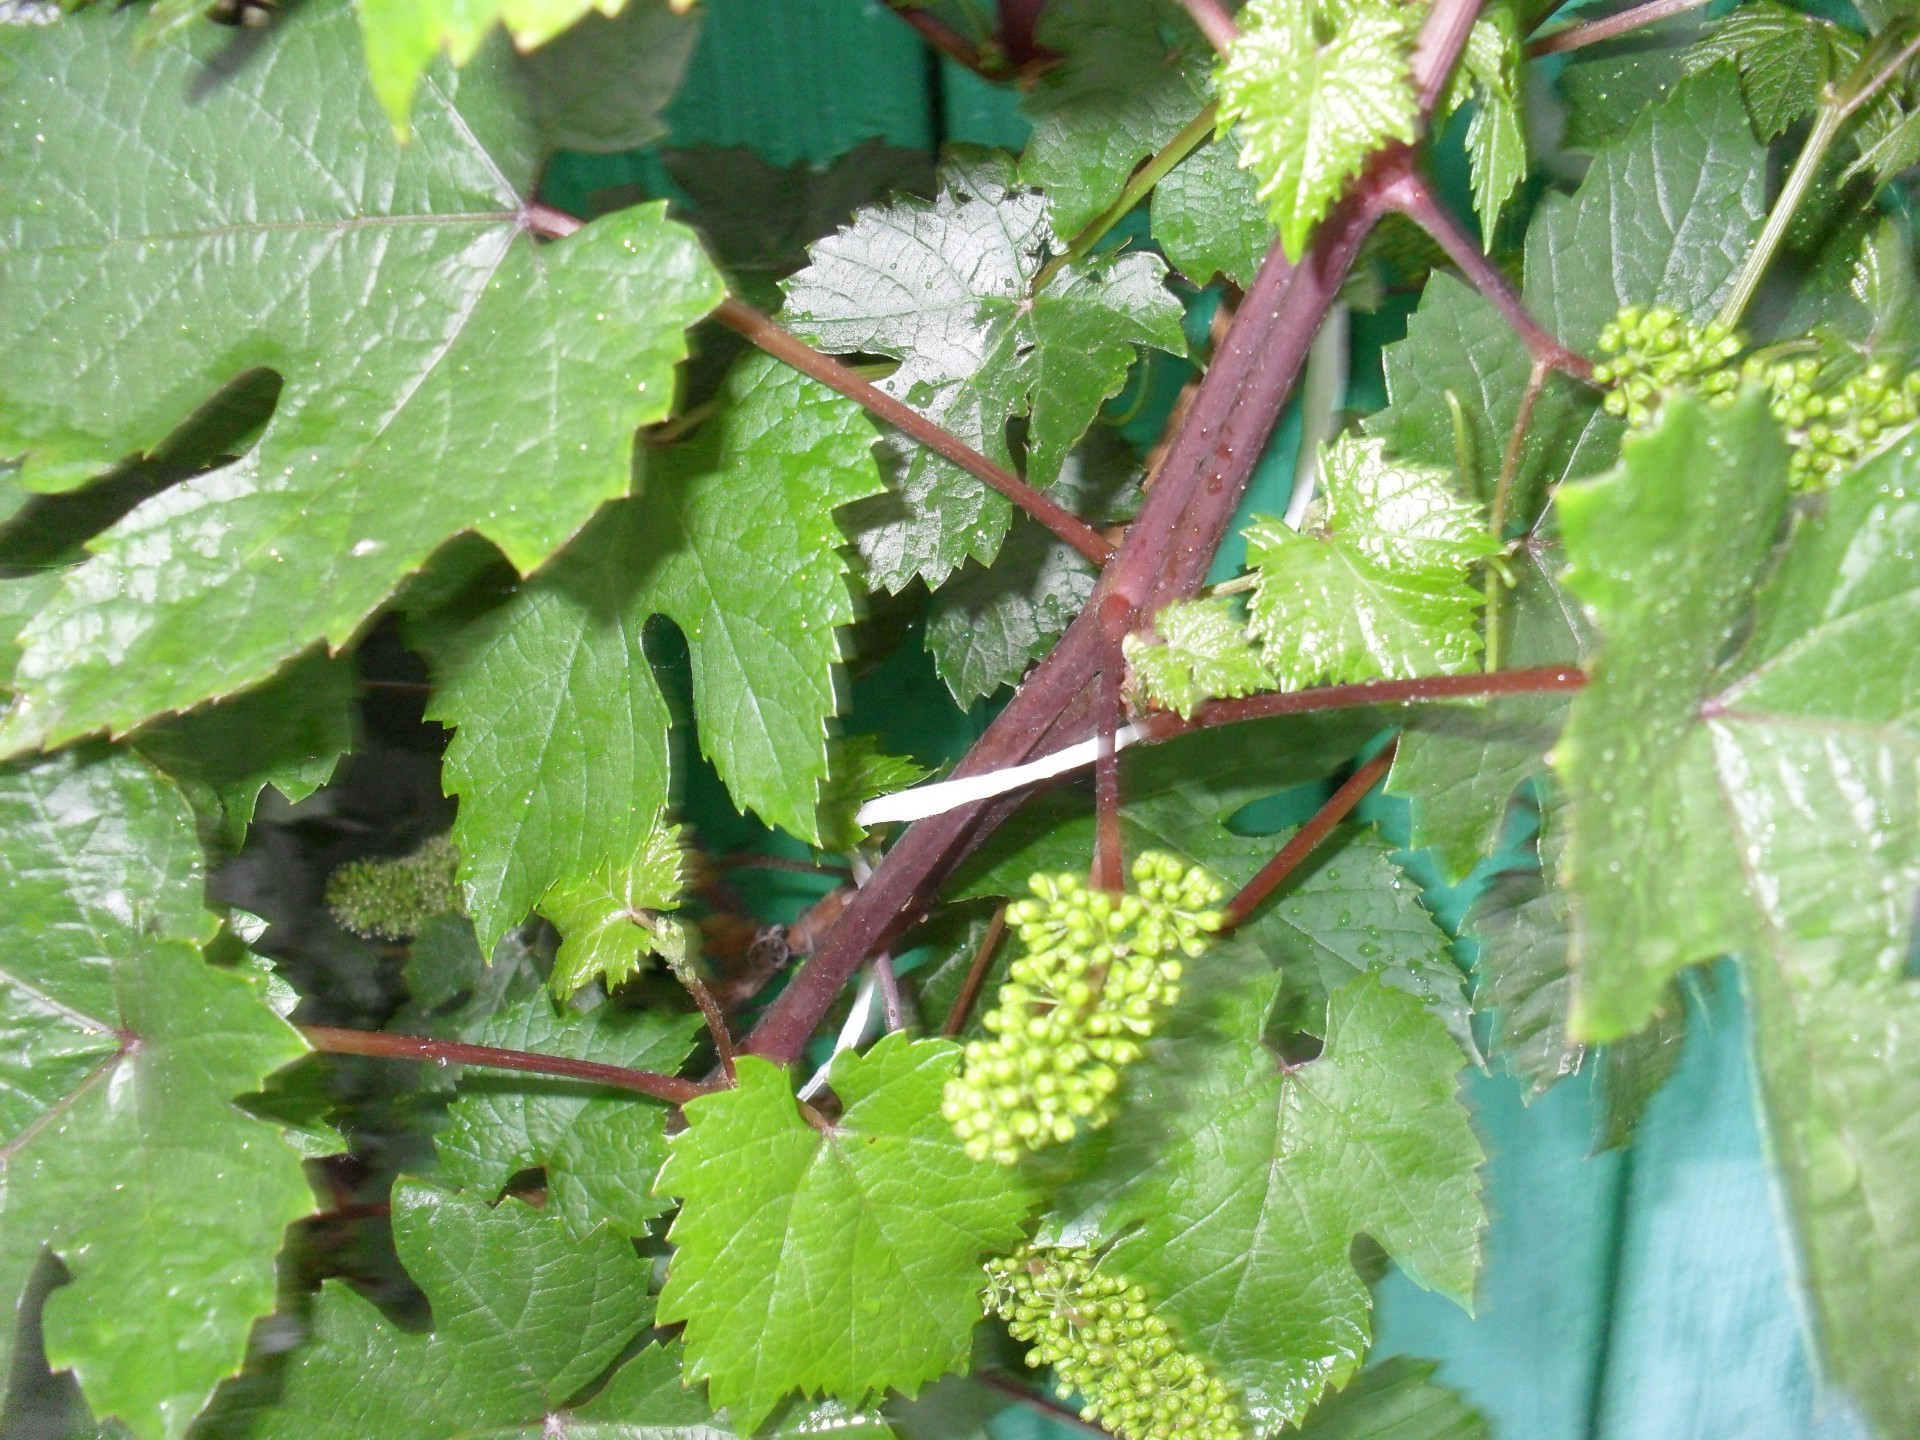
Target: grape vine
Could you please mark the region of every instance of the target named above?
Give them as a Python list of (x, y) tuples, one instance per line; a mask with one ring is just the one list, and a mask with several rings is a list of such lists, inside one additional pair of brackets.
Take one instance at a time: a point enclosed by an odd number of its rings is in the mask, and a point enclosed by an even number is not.
[[(1513, 1268), (1605, 1253), (1576, 1303), (1610, 1317), (1604, 1367), (1563, 1409), (1596, 1437), (1630, 1413), (1649, 1260), (1635, 1197), (1680, 1194), (1666, 1093), (1738, 1052), (1737, 1114), (1784, 1261), (1741, 1324), (1806, 1337), (1756, 1412), (1864, 1440), (1920, 1431), (1916, 901), (1920, 888), (1920, 355), (1920, 25), (1889, 0), (1652, 0), (1597, 17), (1548, 0), (893, 0), (868, 8), (676, 0), (0, 4), (0, 928), (1, 1432), (47, 1438), (427, 1440), (484, 1433), (981, 1436), (1009, 1404), (1129, 1440), (1479, 1440), (1547, 1409), (1514, 1395), (1579, 1367), (1506, 1355), (1504, 1389), (1371, 1354), (1375, 1335), (1452, 1354), (1566, 1330)], [(1540, 1224), (1524, 1147), (1586, 1111), (1631, 1165), (1580, 1170), (1627, 1220)], [(1718, 1414), (1727, 1381), (1701, 1368), (1680, 1414)], [(1523, 1123), (1507, 1100), (1594, 1072)]]

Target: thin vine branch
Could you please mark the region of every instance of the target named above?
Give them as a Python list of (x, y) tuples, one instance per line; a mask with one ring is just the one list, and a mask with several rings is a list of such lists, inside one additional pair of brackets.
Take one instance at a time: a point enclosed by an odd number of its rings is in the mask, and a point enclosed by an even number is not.
[(1560, 343), (1533, 318), (1513, 285), (1472, 240), (1418, 172), (1410, 170), (1387, 192), (1387, 204), (1414, 222), (1434, 240), (1474, 286), (1494, 306), (1527, 347), (1537, 364), (1586, 381), (1591, 375), (1591, 363)]
[(731, 1082), (735, 1077), (735, 1046), (724, 1011), (711, 990), (688, 962), (671, 965), (672, 972), (693, 999), (701, 1012), (723, 1070)]
[(1222, 909), (1224, 933), (1233, 931), (1288, 878), (1372, 789), (1390, 768), (1397, 750), (1397, 738), (1355, 771), (1318, 810)]
[(1589, 679), (1579, 668), (1545, 666), (1370, 682), (1250, 696), (1240, 699), (1211, 701), (1201, 706), (1189, 720), (1164, 711), (1143, 722), (1146, 731), (1140, 743), (1158, 743), (1201, 730), (1272, 717), (1379, 705), (1578, 691)]
[(547, 1054), (405, 1035), (321, 1026), (304, 1026), (301, 1032), (312, 1047), (322, 1052), (443, 1064), (471, 1065), (578, 1080), (630, 1091), (678, 1105), (719, 1087), (655, 1072)]
[(1218, 0), (1184, 0), (1185, 7), (1197, 27), (1215, 50), (1224, 56), (1230, 52), (1239, 32), (1237, 24)]
[(1646, 2), (1596, 20), (1566, 26), (1534, 39), (1527, 46), (1528, 56), (1534, 57), (1567, 52), (1606, 41), (1706, 4), (1709, 0), (1646, 0)]
[(1149, 194), (1168, 173), (1205, 141), (1215, 128), (1218, 120), (1218, 101), (1210, 101), (1184, 128), (1134, 172), (1113, 204), (1087, 224), (1069, 243), (1066, 251), (1051, 258), (1035, 277), (1031, 288), (1036, 295), (1067, 265), (1085, 258), (1108, 233)]
[(1005, 928), (1007, 906), (1003, 903), (995, 911), (969, 966), (967, 973), (942, 1025), (941, 1034), (949, 1038), (959, 1036), (982, 988)]
[(712, 316), (764, 351), (853, 401), (1013, 501), (1094, 565), (1104, 565), (1114, 554), (1113, 548), (1094, 528), (939, 425), (856, 374), (850, 367), (810, 346), (752, 307), (730, 296)]
[[(1109, 657), (1101, 607), (1111, 595), (1139, 614), (1199, 589), (1320, 325), (1372, 227), (1384, 211), (1381, 192), (1412, 167), (1412, 151), (1396, 142), (1383, 148), (1319, 228), (1298, 266), (1289, 265), (1279, 245), (1273, 247), (1208, 370), (1114, 559), (1102, 572), (1090, 603), (957, 766), (955, 775), (977, 774), (1027, 760), (1044, 745), (1069, 743), (1090, 733), (1095, 721), (1091, 683)], [(910, 826), (824, 934), (810, 958), (766, 1011), (743, 1048), (791, 1064), (869, 952), (914, 919), (967, 852), (1018, 808), (1018, 795), (975, 802)], [(1480, 9), (1481, 0), (1433, 0), (1412, 62), (1414, 84), (1430, 115)]]
[(888, 9), (916, 32), (931, 49), (986, 79), (1000, 81), (1013, 78), (1018, 71), (1014, 67), (983, 52), (981, 48), (941, 18), (922, 7), (888, 0)]

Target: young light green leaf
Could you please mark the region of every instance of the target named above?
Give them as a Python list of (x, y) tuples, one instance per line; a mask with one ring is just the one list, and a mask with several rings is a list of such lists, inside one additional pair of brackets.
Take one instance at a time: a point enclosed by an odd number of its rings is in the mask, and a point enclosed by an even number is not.
[[(413, 146), (394, 143), (360, 82), (353, 16), (343, 0), (315, 0), (289, 12), (274, 34), (273, 62), (219, 71), (217, 27), (200, 27), (140, 58), (141, 84), (126, 84), (138, 13), (101, 6), (10, 39), (0, 98), (0, 220), (11, 236), (0, 270), (0, 452), (26, 455), (24, 482), (35, 489), (71, 487), (156, 444), (239, 373), (268, 367), (286, 378), (270, 422), (242, 460), (156, 495), (106, 532), (24, 633), (16, 702), (0, 726), (0, 750), (17, 751), (104, 729), (118, 730), (255, 684), (317, 640), (343, 646), (397, 585), (454, 534), (479, 531), (523, 571), (540, 563), (629, 481), (633, 430), (667, 414), (685, 327), (720, 299), (721, 283), (690, 234), (650, 206), (620, 212), (557, 244), (537, 247), (521, 221), (539, 157), (500, 54), (432, 87)], [(255, 139), (264, 115), (291, 137), (264, 149)]]
[(1240, 13), (1241, 34), (1216, 76), (1224, 123), (1238, 126), (1243, 165), (1261, 177), (1260, 196), (1266, 200), (1289, 256), (1299, 258), (1311, 230), (1373, 151), (1392, 138), (1411, 143), (1419, 111), (1410, 71), (1415, 15), (1390, 0), (1251, 0)]
[(1231, 131), (1221, 132), (1170, 171), (1155, 188), (1151, 201), (1151, 232), (1174, 268), (1198, 286), (1209, 283), (1217, 273), (1246, 290), (1278, 235), (1260, 199), (1257, 179), (1241, 165), (1239, 140)]
[(428, 1335), (401, 1331), (343, 1280), (329, 1280), (315, 1303), (310, 1340), (289, 1357), (278, 1393), (249, 1394), (239, 1387), (214, 1418), (214, 1435), (252, 1440), (452, 1440), (481, 1434), (534, 1440), (562, 1425), (568, 1435), (592, 1433), (573, 1428), (566, 1405), (608, 1367), (651, 1318), (647, 1266), (626, 1238), (607, 1228), (578, 1239), (563, 1217), (541, 1213), (513, 1198), (491, 1207), (483, 1197), (453, 1193), (422, 1181), (402, 1179), (392, 1191), (392, 1226), (400, 1259), (431, 1305), (434, 1325)]
[(1152, 638), (1130, 633), (1122, 646), (1135, 685), (1150, 701), (1188, 718), (1208, 699), (1243, 696), (1272, 686), (1273, 680), (1230, 597), (1169, 603), (1154, 616)]
[(645, 624), (657, 613), (673, 618), (689, 642), (702, 745), (738, 803), (808, 841), (816, 839), (818, 786), (827, 769), (827, 721), (836, 711), (834, 668), (841, 655), (837, 630), (855, 617), (833, 508), (880, 490), (871, 426), (856, 406), (775, 361), (751, 356), (727, 378), (719, 411), (689, 442), (653, 457), (644, 494), (609, 507), (560, 559), (496, 610), (438, 644), (432, 717), (457, 727), (446, 761), (447, 787), (462, 798), (455, 833), (483, 950), (560, 882), (588, 883), (606, 865), (614, 878), (641, 850), (669, 799), (668, 712), (643, 644)]
[(670, 1234), (676, 1248), (659, 1309), (663, 1322), (684, 1322), (690, 1376), (707, 1379), (711, 1398), (753, 1429), (788, 1392), (823, 1393), (855, 1405), (890, 1387), (912, 1396), (926, 1379), (967, 1366), (984, 1278), (979, 1261), (1017, 1241), (1032, 1199), (1015, 1171), (971, 1163), (939, 1110), (942, 1091), (958, 1060), (959, 1047), (946, 1041), (913, 1041), (895, 1032), (865, 1054), (842, 1052), (830, 1080), (844, 1107), (838, 1121), (813, 1123), (802, 1116), (784, 1072), (752, 1056), (737, 1061), (738, 1088), (693, 1100), (685, 1108), (689, 1128), (675, 1139), (656, 1188), (684, 1202)]
[[(1250, 1006), (1230, 1033), (1181, 1047), (1160, 1088), (1133, 1104), (1117, 1124), (1115, 1156), (1133, 1172), (1099, 1217), (1101, 1236), (1118, 1236), (1107, 1263), (1151, 1288), (1190, 1338), (1243, 1386), (1243, 1400), (1263, 1434), (1297, 1423), (1326, 1387), (1341, 1387), (1357, 1368), (1368, 1342), (1369, 1291), (1349, 1258), (1354, 1235), (1369, 1234), (1419, 1283), (1470, 1306), (1484, 1215), (1476, 1169), (1484, 1158), (1456, 1092), (1462, 1051), (1418, 1000), (1362, 976), (1330, 996), (1319, 1058), (1285, 1066), (1260, 1042), (1265, 1007)], [(1273, 981), (1262, 976), (1253, 986), (1270, 996)]]
[(678, 826), (655, 824), (630, 858), (604, 860), (587, 874), (561, 876), (541, 898), (537, 909), (561, 931), (562, 939), (549, 981), (555, 998), (563, 1000), (597, 979), (610, 991), (637, 973), (645, 956), (659, 953), (671, 964), (685, 962), (688, 942), (681, 925), (663, 913), (678, 908), (682, 898), (684, 860)]
[(297, 1153), (267, 1125), (232, 1103), (306, 1051), (297, 1033), (274, 1013), (250, 976), (209, 967), (197, 949), (215, 930), (202, 904), (201, 860), (191, 814), (178, 792), (129, 754), (70, 755), (0, 767), (0, 1021), (10, 1039), (0, 1063), (0, 1350), (12, 1353), (18, 1299), (44, 1249), (61, 1258), (72, 1278), (48, 1299), (43, 1321), (47, 1354), (55, 1369), (73, 1369), (94, 1412), (120, 1421), (140, 1440), (180, 1437), (220, 1381), (241, 1367), (252, 1323), (275, 1306), (275, 1256), (284, 1227), (313, 1208)]
[[(544, 1213), (563, 1217), (575, 1236), (584, 1240), (603, 1222), (621, 1234), (643, 1237), (668, 1206), (648, 1189), (666, 1155), (665, 1107), (633, 1094), (555, 1078), (468, 1068), (462, 1075), (446, 1128), (434, 1137), (440, 1160), (435, 1180), (453, 1188), (477, 1191), (481, 1200), (494, 1201), (515, 1173), (537, 1165), (544, 1171), (547, 1197)], [(632, 1011), (604, 1004), (585, 1016), (560, 1009), (537, 993), (489, 1022), (478, 1036), (479, 1043), (672, 1074), (686, 1061), (702, 1023), (698, 1016)]]
[[(803, 337), (829, 351), (879, 353), (903, 362), (881, 385), (1001, 463), (1011, 462), (1006, 423), (1019, 415), (1029, 417), (1027, 479), (1049, 486), (1104, 401), (1119, 391), (1140, 344), (1184, 354), (1180, 304), (1164, 285), (1165, 263), (1146, 252), (1099, 256), (1063, 269), (1038, 296), (1029, 293), (1053, 242), (1043, 197), (1017, 186), (1010, 157), (962, 148), (942, 168), (940, 194), (931, 202), (910, 198), (860, 212), (851, 225), (813, 246), (811, 264), (788, 282), (784, 319)], [(889, 447), (899, 463), (890, 495), (859, 512), (859, 543), (872, 581), (894, 592), (918, 576), (937, 587), (968, 557), (990, 563), (1008, 529), (1011, 504), (929, 451), (901, 442)]]
[(1177, 6), (1162, 0), (1060, 0), (1044, 10), (1037, 40), (1063, 57), (1041, 77), (1021, 106), (1033, 123), (1033, 134), (1020, 164), (1021, 179), (1046, 191), (1054, 227), (1063, 238), (1073, 238), (1114, 201), (1139, 163), (1164, 147), (1201, 109), (1206, 70), (1204, 41)]
[(1498, 551), (1476, 506), (1458, 499), (1441, 469), (1395, 463), (1386, 456), (1384, 442), (1345, 436), (1323, 452), (1319, 494), (1300, 532), (1273, 518), (1258, 519), (1248, 530), (1248, 567), (1257, 576), (1250, 609), (1250, 629), (1261, 640), (1267, 665), (1282, 688), (1453, 672), (1471, 667), (1482, 650), (1475, 622), (1482, 597), (1468, 581), (1473, 566)]
[(1469, 123), (1465, 141), (1472, 174), (1474, 204), (1487, 249), (1491, 250), (1500, 215), (1528, 168), (1528, 151), (1523, 119), (1521, 65), (1523, 56), (1516, 15), (1510, 5), (1490, 6), (1473, 25), (1450, 95), (1448, 109), (1465, 102), (1470, 93), (1480, 104)]
[(854, 734), (831, 742), (828, 775), (822, 787), (819, 805), (820, 848), (842, 854), (856, 850), (867, 839), (866, 831), (855, 822), (855, 815), (865, 802), (921, 782), (933, 772), (907, 758), (884, 753), (876, 736)]
[(1017, 517), (998, 556), (990, 566), (971, 562), (934, 597), (926, 629), (926, 647), (934, 658), (936, 671), (963, 707), (1019, 681), (1033, 661), (1047, 653), (1087, 603), (1098, 577), (1085, 559), (1026, 516)]

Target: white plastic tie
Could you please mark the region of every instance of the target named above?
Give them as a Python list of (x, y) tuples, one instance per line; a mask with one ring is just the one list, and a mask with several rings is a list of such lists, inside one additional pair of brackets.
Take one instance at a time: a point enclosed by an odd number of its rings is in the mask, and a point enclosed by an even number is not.
[[(1034, 760), (984, 773), (925, 784), (879, 797), (862, 806), (855, 819), (862, 826), (913, 821), (937, 815), (1093, 764), (1099, 758), (1100, 738), (1096, 736)], [(1144, 737), (1148, 732), (1144, 725), (1128, 724), (1114, 733), (1115, 753)]]

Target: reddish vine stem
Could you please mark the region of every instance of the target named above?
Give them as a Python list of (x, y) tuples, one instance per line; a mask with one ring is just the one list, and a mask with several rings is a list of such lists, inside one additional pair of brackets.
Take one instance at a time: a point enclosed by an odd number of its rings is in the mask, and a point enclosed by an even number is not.
[(730, 1082), (735, 1079), (735, 1047), (724, 1011), (710, 989), (698, 975), (693, 972), (690, 964), (674, 966), (674, 973), (700, 1009), (722, 1067)]
[(444, 1064), (472, 1065), (585, 1081), (643, 1094), (677, 1105), (713, 1090), (715, 1086), (660, 1073), (547, 1054), (405, 1035), (308, 1025), (301, 1030), (310, 1045), (322, 1052)]
[(1530, 667), (1500, 671), (1374, 681), (1291, 692), (1278, 692), (1251, 696), (1241, 699), (1212, 701), (1200, 707), (1189, 721), (1167, 712), (1157, 713), (1145, 722), (1147, 743), (1168, 740), (1199, 730), (1279, 716), (1398, 703), (1422, 703), (1448, 700), (1579, 691), (1589, 679), (1583, 670), (1566, 667)]
[(1185, 7), (1197, 27), (1216, 51), (1223, 55), (1228, 54), (1239, 34), (1238, 26), (1219, 0), (1184, 0)]
[(965, 68), (990, 80), (1006, 80), (1014, 73), (1011, 67), (990, 61), (977, 46), (944, 20), (917, 5), (894, 3), (890, 0), (888, 7), (895, 16), (912, 28), (929, 47)]
[(1386, 202), (1425, 231), (1497, 310), (1526, 345), (1535, 362), (1586, 381), (1591, 375), (1591, 363), (1562, 345), (1535, 320), (1506, 276), (1496, 268), (1440, 201), (1424, 177), (1410, 169), (1387, 191)]
[(1090, 884), (1092, 888), (1117, 893), (1125, 889), (1125, 871), (1120, 814), (1120, 782), (1115, 738), (1121, 706), (1119, 653), (1116, 646), (1100, 676), (1099, 752), (1095, 767), (1096, 832)]
[(1027, 1406), (1050, 1418), (1070, 1425), (1092, 1436), (1112, 1438), (1109, 1432), (1086, 1420), (1072, 1407), (1026, 1387), (1011, 1378), (994, 1371), (979, 1371), (977, 1377), (981, 1383), (1006, 1395), (1017, 1403)]
[(1006, 918), (1006, 904), (1001, 904), (993, 915), (971, 962), (961, 987), (942, 1025), (941, 1034), (950, 1039), (960, 1034), (982, 988), (1005, 928)]
[(1113, 548), (1094, 528), (939, 425), (857, 375), (850, 367), (810, 346), (755, 309), (730, 296), (712, 316), (767, 353), (845, 396), (1013, 501), (1093, 564), (1104, 565), (1114, 554)]
[[(1091, 602), (955, 769), (957, 775), (976, 774), (1028, 759), (1044, 742), (1074, 740), (1091, 729), (1090, 684), (1107, 658), (1101, 608), (1107, 596), (1118, 596), (1135, 614), (1198, 589), (1327, 310), (1382, 209), (1381, 191), (1413, 164), (1408, 146), (1386, 146), (1319, 229), (1297, 268), (1274, 246), (1199, 386), (1136, 520), (1097, 583)], [(813, 954), (765, 1013), (743, 1048), (791, 1064), (872, 947), (911, 921), (968, 850), (1019, 806), (1020, 796), (1002, 796), (911, 825), (822, 937)], [(1414, 59), (1414, 82), (1429, 115), (1478, 13), (1480, 0), (1433, 0)]]
[(1708, 0), (1647, 0), (1647, 2), (1590, 22), (1569, 25), (1533, 40), (1527, 46), (1528, 56), (1535, 57), (1570, 51), (1606, 41), (1708, 3)]
[(1388, 771), (1397, 749), (1397, 739), (1355, 771), (1318, 810), (1223, 908), (1223, 934), (1232, 932), (1292, 874)]

